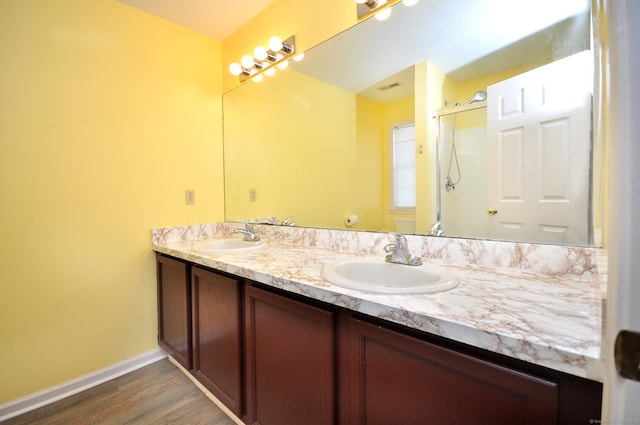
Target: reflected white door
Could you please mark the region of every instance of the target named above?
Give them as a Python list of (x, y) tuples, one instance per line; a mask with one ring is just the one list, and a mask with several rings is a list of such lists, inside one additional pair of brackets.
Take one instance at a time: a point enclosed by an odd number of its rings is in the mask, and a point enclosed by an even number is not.
[(496, 214), (487, 214), (487, 231), (490, 238), (548, 243), (589, 244), (589, 210), (592, 90), (593, 84), (593, 61), (591, 52), (586, 51), (527, 72), (488, 87), (487, 155), (488, 159), (488, 199), (487, 209), (492, 208)]

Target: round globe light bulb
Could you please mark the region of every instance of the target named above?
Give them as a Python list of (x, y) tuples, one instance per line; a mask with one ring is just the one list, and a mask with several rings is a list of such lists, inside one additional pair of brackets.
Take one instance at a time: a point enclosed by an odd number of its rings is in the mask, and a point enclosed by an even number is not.
[(368, 0), (356, 0), (354, 1), (358, 4), (363, 4)]
[(240, 64), (236, 63), (232, 63), (229, 67), (229, 71), (232, 75), (237, 76), (241, 74), (242, 72), (242, 68)]
[(255, 64), (254, 59), (254, 58), (249, 55), (246, 55), (241, 58), (241, 63), (243, 67), (248, 68), (253, 68)]
[(283, 61), (277, 64), (277, 67), (281, 69), (286, 69), (288, 66), (288, 59), (287, 61)]
[(303, 60), (304, 56), (304, 53), (302, 53), (294, 57), (293, 58), (294, 61), (298, 62), (302, 60)]
[(256, 83), (258, 83), (262, 81), (263, 80), (263, 76), (261, 73), (260, 75), (256, 75), (258, 76), (253, 77), (252, 81)]
[(254, 53), (254, 57), (258, 60), (263, 61), (268, 58), (268, 53), (266, 49), (261, 46), (259, 46), (255, 48)]
[(417, 4), (418, 0), (403, 0), (403, 3), (404, 5), (409, 7), (414, 5)]
[(391, 9), (386, 9), (382, 11), (375, 14), (375, 18), (380, 21), (384, 21), (384, 20), (388, 19), (391, 14)]
[(283, 44), (282, 40), (278, 37), (277, 36), (273, 36), (269, 41), (269, 48), (270, 50), (275, 52), (279, 51), (283, 48)]
[(264, 73), (264, 75), (269, 76), (269, 77), (274, 75), (275, 73), (275, 68), (268, 68)]

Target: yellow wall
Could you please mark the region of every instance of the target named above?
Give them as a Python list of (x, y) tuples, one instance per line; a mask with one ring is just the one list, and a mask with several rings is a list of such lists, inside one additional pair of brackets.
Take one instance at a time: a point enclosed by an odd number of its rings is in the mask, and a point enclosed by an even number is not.
[(384, 105), (356, 95), (356, 156), (351, 179), (351, 213), (358, 215), (359, 221), (353, 228), (359, 229), (385, 231), (384, 218), (384, 196), (385, 182), (382, 170), (385, 153)]
[(451, 80), (439, 69), (432, 62), (421, 62), (415, 65), (416, 117), (416, 145), (424, 144), (423, 152), (417, 154), (416, 173), (417, 182), (424, 186), (417, 187), (416, 206), (416, 233), (425, 234), (436, 219), (436, 205), (435, 201), (436, 191), (436, 151), (434, 134), (435, 128), (433, 117), (434, 112), (442, 107), (445, 99), (449, 99), (452, 94), (453, 89)]
[[(344, 218), (355, 213), (360, 219), (353, 229), (382, 229), (382, 197), (383, 183), (380, 171), (382, 162), (382, 106), (324, 82), (293, 71), (286, 71), (269, 78), (260, 83), (236, 88), (224, 96), (225, 121), (226, 219), (231, 220), (242, 220), (260, 217), (277, 217), (281, 220), (292, 215), (297, 225), (333, 228), (345, 228)], [(250, 201), (249, 190), (256, 189), (256, 201)]]
[[(269, 78), (258, 84), (240, 87), (224, 96), (225, 126), (226, 211), (228, 220), (242, 220), (251, 218), (276, 216), (281, 219), (293, 215), (298, 225), (337, 228), (344, 227), (344, 216), (358, 212), (357, 205), (358, 199), (352, 195), (352, 187), (357, 171), (355, 167), (358, 150), (356, 142), (356, 98), (352, 93), (294, 71), (287, 71)], [(249, 189), (256, 189), (257, 198), (254, 203), (249, 200)]]
[[(221, 44), (113, 0), (3, 0), (0, 4), (0, 194), (0, 271), (0, 404), (96, 370), (155, 348), (157, 327), (154, 259), (150, 245), (151, 227), (223, 220), (223, 193), (221, 115)], [(184, 206), (184, 189), (196, 189), (196, 205)]]
[[(347, 215), (356, 214), (360, 220), (352, 229), (390, 231), (395, 228), (389, 212), (389, 150), (392, 125), (414, 122), (414, 98), (410, 97), (385, 104), (378, 103), (294, 71), (285, 71), (258, 83), (237, 88), (224, 95), (225, 124), (226, 216), (227, 220), (242, 220), (260, 217), (277, 217), (281, 220), (292, 214), (297, 225), (333, 228), (345, 228), (344, 219)], [(249, 189), (256, 189), (257, 201), (249, 201)]]

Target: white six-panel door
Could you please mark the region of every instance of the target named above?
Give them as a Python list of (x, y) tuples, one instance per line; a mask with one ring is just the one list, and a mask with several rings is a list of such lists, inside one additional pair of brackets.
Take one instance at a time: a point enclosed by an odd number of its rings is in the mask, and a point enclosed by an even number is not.
[(488, 87), (488, 136), (487, 140), (488, 176), (487, 209), (492, 208), (495, 214), (487, 213), (486, 220), (488, 237), (503, 240), (514, 240), (544, 243), (589, 244), (589, 207), (592, 91), (593, 83), (593, 59), (591, 53), (587, 51), (549, 64)]

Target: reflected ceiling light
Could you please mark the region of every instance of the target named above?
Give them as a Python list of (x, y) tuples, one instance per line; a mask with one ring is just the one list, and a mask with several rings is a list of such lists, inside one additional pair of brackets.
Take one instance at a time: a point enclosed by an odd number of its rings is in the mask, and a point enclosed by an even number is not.
[(387, 0), (379, 0), (378, 3), (378, 8), (381, 8), (382, 9), (379, 13), (378, 11), (375, 15), (375, 18), (381, 21), (386, 20), (391, 14), (391, 9), (387, 7), (383, 9), (382, 10), (383, 6), (387, 4)]
[[(274, 65), (281, 69), (287, 68), (288, 62), (295, 52), (295, 35), (283, 41), (280, 37), (274, 36), (269, 41), (267, 50), (265, 47), (259, 46), (254, 49), (253, 56), (249, 55), (245, 55), (241, 58), (240, 63), (232, 63), (229, 67), (229, 72), (235, 76), (239, 76), (240, 83), (249, 79), (258, 82), (262, 80), (262, 73), (268, 71), (269, 76), (275, 72)], [(303, 54), (299, 54), (294, 59), (301, 60)]]
[(399, 3), (403, 3), (407, 6), (414, 6), (419, 0), (354, 0), (357, 4), (358, 20), (364, 20), (374, 15), (379, 20), (385, 20), (391, 15), (391, 6)]

